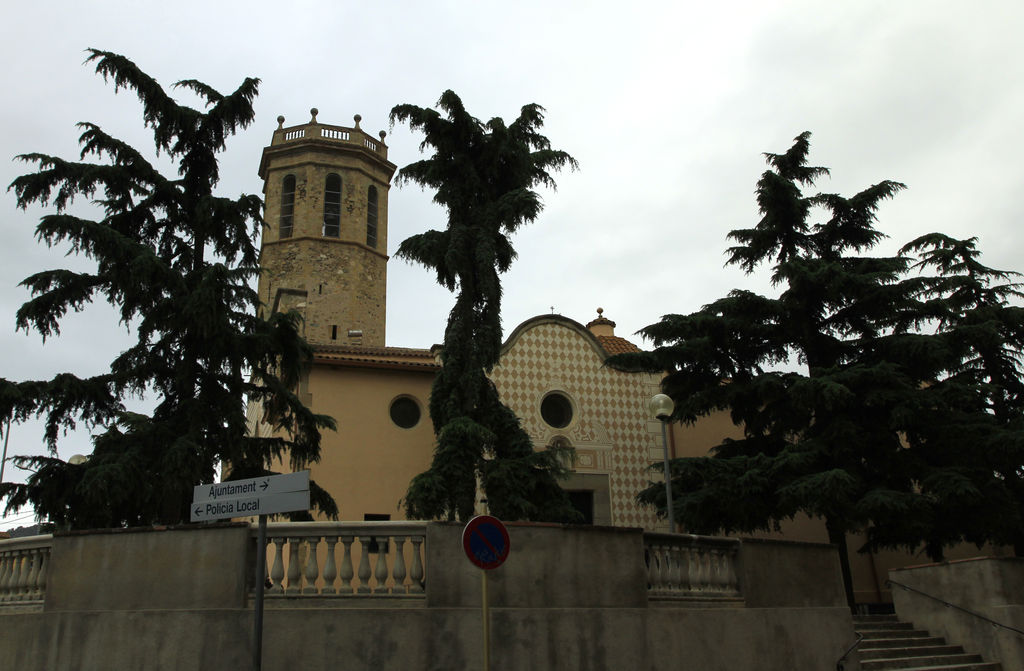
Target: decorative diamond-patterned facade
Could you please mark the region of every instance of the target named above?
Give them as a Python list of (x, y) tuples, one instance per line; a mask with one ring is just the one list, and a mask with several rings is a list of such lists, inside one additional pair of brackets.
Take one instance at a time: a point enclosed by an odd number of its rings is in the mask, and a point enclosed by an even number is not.
[[(656, 528), (657, 521), (653, 511), (639, 507), (634, 498), (656, 475), (648, 467), (661, 457), (661, 435), (658, 420), (648, 418), (647, 402), (658, 390), (658, 379), (655, 375), (619, 372), (603, 366), (606, 354), (593, 334), (577, 322), (557, 315), (536, 318), (523, 323), (508, 339), (499, 365), (494, 368), (491, 376), (504, 402), (514, 411), (533, 440), (536, 449), (542, 449), (558, 437), (566, 438), (576, 450), (575, 472), (608, 475), (612, 525)], [(565, 428), (558, 429), (547, 424), (541, 416), (541, 401), (551, 392), (560, 392), (572, 402), (573, 418)]]

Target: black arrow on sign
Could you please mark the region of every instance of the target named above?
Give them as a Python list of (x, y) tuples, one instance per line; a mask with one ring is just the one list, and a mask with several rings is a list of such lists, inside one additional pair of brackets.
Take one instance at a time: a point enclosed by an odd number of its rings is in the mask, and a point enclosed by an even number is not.
[(269, 485), (268, 481), (265, 480), (262, 484), (261, 487), (263, 490), (267, 489)]

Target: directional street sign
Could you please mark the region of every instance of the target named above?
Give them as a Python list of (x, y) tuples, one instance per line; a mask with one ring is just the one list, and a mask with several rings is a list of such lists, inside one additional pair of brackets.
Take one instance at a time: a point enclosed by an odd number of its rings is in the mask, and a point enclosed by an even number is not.
[(299, 472), (218, 483), (194, 486), (193, 502), (214, 501), (219, 499), (236, 498), (308, 490), (309, 486), (309, 470)]
[(486, 515), (473, 517), (467, 524), (463, 533), (463, 545), (467, 556), (472, 563), (482, 569), (487, 570), (496, 568), (502, 564), (508, 556), (510, 549), (510, 541), (508, 533), (504, 525), (497, 518)]
[(196, 486), (190, 516), (193, 522), (290, 512), (309, 509), (309, 470), (295, 473)]

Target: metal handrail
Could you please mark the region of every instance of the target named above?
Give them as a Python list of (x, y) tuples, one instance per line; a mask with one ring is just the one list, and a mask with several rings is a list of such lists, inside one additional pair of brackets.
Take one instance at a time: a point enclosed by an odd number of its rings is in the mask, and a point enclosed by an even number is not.
[(907, 591), (911, 591), (943, 604), (944, 606), (954, 608), (965, 613), (989, 623), (995, 627), (1001, 628), (1018, 634), (1024, 636), (1024, 631), (1008, 625), (999, 622), (963, 607), (918, 589), (893, 580), (887, 580), (885, 584), (889, 586), (895, 585), (900, 587)]
[(857, 639), (843, 654), (836, 663), (836, 671), (844, 671), (847, 658), (860, 644), (864, 638), (863, 634), (856, 632)]

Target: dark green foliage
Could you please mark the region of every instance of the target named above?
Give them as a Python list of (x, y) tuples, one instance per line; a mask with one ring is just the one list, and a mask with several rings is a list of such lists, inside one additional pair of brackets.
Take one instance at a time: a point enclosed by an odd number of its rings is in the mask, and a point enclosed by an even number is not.
[[(158, 83), (122, 56), (90, 49), (88, 61), (118, 89), (132, 90), (141, 102), (146, 126), (152, 129), (157, 152), (166, 154), (179, 166), (176, 178), (164, 177), (141, 153), (90, 123), (82, 123), (80, 163), (35, 153), (18, 157), (39, 167), (10, 184), (22, 209), (33, 203), (52, 206), (56, 212), (41, 217), (37, 237), (49, 246), (64, 244), (95, 262), (92, 271), (47, 270), (22, 282), (34, 295), (17, 313), (17, 328), (38, 331), (44, 338), (59, 335), (60, 319), (70, 310), (79, 311), (99, 295), (117, 308), (124, 325), (137, 329), (137, 343), (112, 361), (109, 372), (88, 379), (65, 373), (47, 381), (13, 382), (0, 379), (0, 415), (19, 421), (43, 415), (50, 456), (14, 458), (14, 462), (33, 471), (26, 485), (2, 483), (8, 513), (30, 504), (57, 526), (75, 528), (186, 522), (194, 485), (213, 481), (217, 462), (232, 464), (234, 478), (265, 474), (274, 460), (287, 459), (293, 468), (319, 460), (320, 428), (333, 428), (333, 419), (308, 412), (293, 393), (309, 353), (295, 314), (277, 314), (266, 321), (256, 318), (257, 296), (249, 284), (259, 271), (257, 240), (262, 223), (260, 198), (246, 194), (231, 200), (212, 193), (219, 180), (217, 156), (229, 135), (251, 123), (258, 79), (247, 79), (227, 97), (192, 79), (175, 85), (194, 92), (205, 102), (205, 111), (177, 104)], [(94, 451), (86, 463), (73, 466), (55, 457), (61, 432), (75, 427), (77, 421), (106, 429), (94, 438)], [(263, 405), (265, 419), (279, 429), (278, 437), (253, 438), (246, 431), (246, 399)], [(145, 392), (157, 401), (152, 416), (127, 412), (122, 401)], [(103, 214), (97, 221), (74, 215), (68, 209), (75, 197), (89, 198)], [(320, 496), (325, 514), (337, 513), (332, 499)]]
[[(883, 236), (874, 226), (878, 205), (905, 187), (886, 180), (848, 198), (835, 194), (803, 194), (826, 169), (806, 165), (810, 134), (803, 133), (786, 154), (766, 154), (770, 168), (758, 182), (757, 197), (762, 219), (755, 228), (730, 232), (729, 262), (749, 273), (764, 263), (772, 264), (772, 281), (782, 291), (776, 299), (738, 290), (690, 315), (667, 315), (641, 332), (655, 344), (654, 352), (614, 357), (609, 364), (628, 370), (668, 371), (662, 387), (676, 402), (675, 418), (689, 422), (723, 409), (744, 432), (740, 440), (724, 440), (709, 457), (678, 459), (672, 463), (675, 515), (690, 531), (710, 533), (777, 529), (780, 522), (802, 512), (825, 520), (831, 541), (838, 544), (850, 599), (845, 533), (866, 529), (869, 547), (924, 547), (932, 557), (941, 557), (942, 547), (964, 541), (1006, 540), (1020, 525), (1019, 503), (1015, 513), (1009, 486), (1020, 481), (1020, 432), (1009, 432), (1020, 410), (1021, 310), (1005, 303), (1017, 294), (1015, 285), (989, 287), (989, 280), (1011, 277), (976, 264), (974, 244), (933, 235), (916, 240), (893, 257), (867, 255)], [(653, 485), (639, 495), (639, 501), (665, 509), (663, 486)], [(918, 269), (939, 271), (939, 277), (912, 276), (913, 252), (922, 252)], [(1007, 454), (1000, 467), (992, 455), (1000, 449)], [(818, 211), (826, 215), (821, 223), (811, 223)], [(999, 419), (1012, 408), (1012, 421)]]
[(537, 453), (513, 413), (501, 403), (487, 374), (499, 360), (501, 341), (499, 274), (508, 270), (516, 254), (508, 237), (524, 224), (534, 221), (543, 207), (535, 186), (555, 186), (549, 171), (577, 165), (569, 154), (551, 149), (548, 139), (538, 132), (544, 120), (541, 106), (525, 105), (518, 119), (508, 126), (498, 117), (484, 123), (468, 114), (456, 94), (447, 90), (437, 103), (441, 111), (400, 104), (392, 109), (391, 122), (403, 122), (425, 134), (420, 149), (433, 148), (433, 155), (401, 169), (398, 183), (414, 183), (437, 190), (433, 199), (448, 211), (448, 225), (444, 231), (430, 231), (410, 237), (399, 246), (398, 255), (434, 270), (439, 283), (457, 294), (448, 320), (441, 357), (443, 365), (431, 391), (430, 412), (438, 441), (431, 468), (413, 479), (404, 502), (410, 518), (468, 519), (472, 515), (478, 477), (485, 491), (491, 513), (505, 519), (555, 520), (572, 518), (572, 506), (554, 479), (565, 472), (561, 455), (552, 450)]

